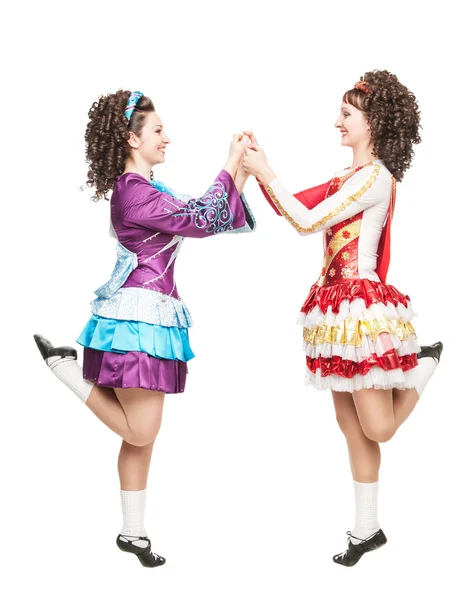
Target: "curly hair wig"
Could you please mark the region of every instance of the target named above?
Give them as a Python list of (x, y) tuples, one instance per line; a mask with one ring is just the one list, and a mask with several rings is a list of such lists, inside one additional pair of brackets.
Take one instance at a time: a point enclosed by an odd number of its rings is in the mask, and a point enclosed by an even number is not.
[(367, 73), (360, 79), (359, 89), (354, 88), (346, 92), (343, 97), (343, 102), (350, 104), (363, 111), (370, 125), (371, 137), (374, 144), (373, 154), (383, 161), (397, 181), (401, 181), (406, 170), (410, 167), (414, 154), (413, 145), (420, 143), (421, 139), (419, 135), (420, 123), (420, 114), (415, 96), (408, 88), (401, 84), (395, 75), (385, 70), (375, 70)]
[(95, 193), (92, 199), (97, 201), (103, 198), (107, 200), (107, 192), (113, 188), (117, 178), (123, 170), (126, 160), (132, 151), (128, 142), (131, 131), (140, 137), (148, 113), (155, 111), (152, 101), (144, 96), (140, 98), (131, 116), (130, 122), (125, 116), (126, 105), (131, 92), (127, 90), (120, 90), (115, 93), (99, 97), (98, 101), (93, 103), (88, 113), (89, 121), (87, 125), (85, 136), (86, 146), (86, 160), (89, 164), (87, 186), (95, 188)]

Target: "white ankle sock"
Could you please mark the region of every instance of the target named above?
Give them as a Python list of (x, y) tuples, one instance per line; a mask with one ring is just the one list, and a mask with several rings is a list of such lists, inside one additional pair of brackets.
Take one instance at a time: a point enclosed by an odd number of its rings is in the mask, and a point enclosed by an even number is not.
[(127, 539), (132, 540), (134, 545), (141, 547), (145, 547), (149, 544), (144, 540), (137, 540), (133, 541), (135, 537), (143, 537), (147, 535), (144, 525), (146, 494), (146, 488), (142, 490), (120, 490), (123, 518), (123, 523), (120, 535)]
[(91, 382), (83, 379), (82, 369), (77, 360), (72, 357), (66, 357), (54, 356), (46, 359), (47, 364), (55, 375), (80, 398), (83, 403), (86, 403), (94, 384)]
[(378, 507), (378, 482), (366, 483), (359, 482), (354, 480), (355, 499), (356, 509), (356, 515), (355, 526), (351, 533), (359, 539), (351, 538), (352, 544), (358, 544), (364, 539), (370, 536), (380, 529), (378, 519), (377, 509)]
[(417, 391), (420, 398), (425, 387), (435, 370), (438, 365), (438, 361), (434, 358), (429, 356), (418, 359), (419, 364), (414, 368), (415, 387)]

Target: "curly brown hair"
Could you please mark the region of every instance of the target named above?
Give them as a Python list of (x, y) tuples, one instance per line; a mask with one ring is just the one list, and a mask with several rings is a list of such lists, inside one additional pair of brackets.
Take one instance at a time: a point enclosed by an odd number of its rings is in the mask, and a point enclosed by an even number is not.
[(348, 103), (363, 111), (370, 124), (371, 138), (374, 144), (373, 155), (382, 160), (397, 181), (401, 181), (406, 170), (410, 167), (414, 154), (413, 145), (420, 143), (421, 139), (419, 135), (420, 121), (420, 114), (415, 96), (408, 88), (401, 84), (395, 75), (386, 70), (375, 70), (367, 73), (359, 80), (366, 82), (366, 86), (360, 84), (360, 89), (355, 88), (346, 92), (343, 97), (343, 102)]
[(153, 112), (155, 108), (151, 100), (147, 96), (140, 97), (129, 122), (125, 116), (125, 111), (130, 94), (130, 90), (120, 90), (115, 93), (99, 97), (98, 101), (93, 103), (88, 113), (89, 121), (87, 125), (85, 136), (86, 146), (86, 160), (89, 164), (87, 186), (95, 188), (95, 193), (91, 200), (97, 201), (103, 198), (107, 200), (107, 192), (113, 188), (117, 178), (123, 171), (126, 159), (130, 156), (131, 148), (128, 143), (130, 131), (140, 137), (148, 113)]

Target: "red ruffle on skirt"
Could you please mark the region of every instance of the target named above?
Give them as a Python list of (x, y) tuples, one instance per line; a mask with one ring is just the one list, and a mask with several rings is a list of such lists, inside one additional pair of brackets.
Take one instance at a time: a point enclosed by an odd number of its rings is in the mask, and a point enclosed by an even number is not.
[(300, 311), (307, 314), (318, 305), (321, 311), (325, 313), (330, 305), (333, 313), (339, 312), (341, 302), (345, 299), (351, 301), (358, 299), (363, 299), (367, 308), (372, 304), (379, 302), (386, 304), (391, 303), (396, 306), (401, 302), (406, 308), (410, 300), (409, 296), (402, 294), (393, 286), (381, 282), (373, 281), (366, 279), (351, 279), (340, 283), (336, 283), (330, 286), (321, 287), (316, 283), (312, 285), (310, 292)]
[(384, 371), (389, 371), (395, 369), (400, 369), (404, 372), (413, 368), (418, 365), (417, 353), (401, 356), (400, 357), (394, 349), (388, 351), (380, 357), (374, 354), (358, 363), (350, 360), (344, 360), (340, 356), (326, 357), (321, 356), (316, 358), (306, 357), (307, 367), (313, 374), (319, 368), (321, 376), (337, 375), (347, 378), (351, 378), (358, 374), (361, 375), (366, 375), (373, 366), (381, 367)]
[(83, 378), (93, 382), (100, 386), (115, 388), (139, 388), (168, 393), (180, 393), (184, 391), (187, 373), (187, 362), (153, 357), (143, 352), (130, 351), (123, 354), (84, 348)]

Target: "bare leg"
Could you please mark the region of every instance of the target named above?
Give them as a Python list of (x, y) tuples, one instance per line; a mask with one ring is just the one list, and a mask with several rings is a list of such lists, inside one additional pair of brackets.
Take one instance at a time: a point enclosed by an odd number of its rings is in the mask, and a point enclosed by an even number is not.
[(160, 391), (155, 391), (137, 388), (114, 388), (115, 395), (126, 416), (128, 427), (139, 443), (132, 442), (132, 445), (137, 445), (144, 446), (149, 444), (154, 441), (160, 429), (162, 418), (165, 393)]
[(332, 391), (337, 421), (346, 438), (349, 454), (350, 463), (353, 479), (360, 482), (369, 483), (378, 481), (379, 471), (381, 460), (381, 456), (379, 444), (366, 436), (361, 426), (355, 406), (352, 395), (346, 392), (338, 392)]
[(419, 395), (416, 389), (411, 389), (401, 390), (393, 389), (393, 407), (396, 429), (400, 427), (405, 420), (407, 419), (414, 409), (419, 399)]
[[(377, 513), (377, 502), (379, 471), (381, 460), (380, 445), (375, 441), (368, 439), (363, 430), (357, 413), (352, 395), (349, 393), (332, 391), (332, 394), (338, 423), (345, 436), (347, 442), (355, 494), (355, 525), (351, 532), (351, 540), (353, 547), (374, 536), (381, 536)], [(333, 557), (334, 562), (351, 566), (361, 557), (361, 553), (356, 552), (356, 558), (346, 552)]]
[(405, 421), (414, 409), (422, 393), (433, 374), (438, 364), (443, 347), (442, 343), (439, 342), (427, 347), (423, 347), (421, 352), (418, 356), (418, 363), (413, 372), (413, 377), (415, 385), (414, 389), (400, 390), (393, 390), (393, 399), (394, 415), (397, 428)]
[(154, 443), (154, 441), (144, 446), (135, 446), (128, 443), (124, 440), (122, 443), (118, 459), (118, 469), (120, 481), (120, 488), (123, 490), (142, 490), (146, 488)]
[(121, 486), (121, 490), (141, 490), (146, 487), (154, 442), (161, 426), (165, 394), (161, 392), (156, 392), (139, 389), (117, 389), (116, 392), (121, 405), (128, 416), (131, 428), (146, 444), (140, 446), (132, 445), (124, 440), (119, 454), (118, 467)]
[[(151, 542), (140, 537), (147, 537), (147, 533), (144, 525), (146, 490), (149, 470), (154, 442), (160, 428), (162, 419), (164, 399), (165, 393), (139, 389), (116, 389), (116, 394), (128, 418), (128, 422), (132, 431), (143, 443), (139, 446), (133, 445), (124, 440), (122, 444), (118, 459), (118, 467), (120, 482), (122, 510), (124, 519), (118, 543), (122, 550), (131, 547), (123, 544), (131, 544), (140, 548), (147, 548)], [(158, 566), (157, 557), (151, 559), (153, 564), (148, 566)]]
[(353, 393), (356, 408), (363, 430), (370, 439), (380, 442), (385, 442), (392, 438), (398, 429), (411, 414), (419, 400), (419, 394), (416, 388), (401, 390), (396, 389), (390, 390), (379, 390), (371, 388), (372, 389), (366, 389)]
[[(139, 389), (113, 389), (94, 385), (87, 400), (86, 405), (99, 419), (113, 431), (122, 437), (129, 445), (138, 446), (145, 446), (154, 440), (160, 427), (163, 405), (164, 393)], [(125, 397), (133, 397), (132, 401), (126, 402)], [(118, 399), (119, 393), (123, 402)]]
[(393, 406), (393, 390), (383, 390), (370, 388), (353, 392), (353, 396), (354, 402), (360, 423), (363, 431), (368, 438), (377, 442), (385, 442), (392, 438), (397, 428)]
[(128, 424), (127, 417), (122, 406), (119, 401), (113, 389), (94, 385), (87, 400), (86, 405), (100, 420), (114, 432), (123, 438), (132, 441), (133, 437)]
[(137, 439), (142, 442), (140, 446), (131, 444), (124, 440), (121, 447), (118, 460), (118, 468), (121, 486), (121, 490), (141, 490), (146, 487), (154, 442), (161, 426), (165, 393), (140, 389), (115, 389), (121, 407), (127, 415), (131, 430)]

